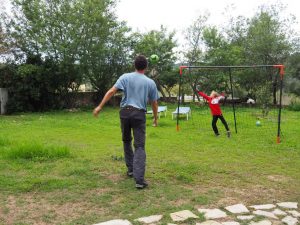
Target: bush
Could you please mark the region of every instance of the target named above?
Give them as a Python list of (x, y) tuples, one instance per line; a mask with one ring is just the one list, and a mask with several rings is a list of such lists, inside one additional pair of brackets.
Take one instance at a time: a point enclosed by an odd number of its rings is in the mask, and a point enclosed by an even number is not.
[(300, 102), (295, 100), (292, 100), (290, 105), (288, 107), (289, 110), (294, 111), (300, 111)]
[(28, 55), (26, 63), (18, 65), (0, 65), (0, 86), (8, 88), (9, 96), (7, 104), (7, 112), (10, 113), (31, 111), (31, 112), (52, 110), (53, 109), (62, 109), (66, 101), (68, 100), (67, 95), (70, 89), (75, 90), (78, 85), (81, 81), (80, 72), (76, 69), (76, 65), (66, 65), (64, 66), (57, 63), (51, 59), (42, 60), (39, 55)]

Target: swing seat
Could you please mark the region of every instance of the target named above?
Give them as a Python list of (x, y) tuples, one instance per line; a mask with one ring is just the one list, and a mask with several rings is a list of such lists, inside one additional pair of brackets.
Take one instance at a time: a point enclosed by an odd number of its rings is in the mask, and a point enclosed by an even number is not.
[(191, 117), (191, 108), (189, 107), (179, 107), (178, 109), (178, 106), (174, 112), (172, 112), (172, 121), (177, 115), (178, 114), (182, 114), (186, 115), (187, 121), (188, 119), (190, 114)]

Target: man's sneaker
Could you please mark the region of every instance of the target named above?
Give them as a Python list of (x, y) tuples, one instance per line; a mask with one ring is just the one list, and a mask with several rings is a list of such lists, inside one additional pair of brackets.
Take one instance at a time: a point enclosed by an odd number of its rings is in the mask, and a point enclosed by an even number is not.
[(148, 183), (144, 181), (142, 182), (136, 182), (136, 188), (139, 189), (143, 189), (147, 187), (148, 185)]
[(131, 178), (133, 177), (133, 172), (127, 171), (126, 175)]
[(227, 131), (227, 137), (230, 138), (231, 136), (231, 132), (229, 131)]

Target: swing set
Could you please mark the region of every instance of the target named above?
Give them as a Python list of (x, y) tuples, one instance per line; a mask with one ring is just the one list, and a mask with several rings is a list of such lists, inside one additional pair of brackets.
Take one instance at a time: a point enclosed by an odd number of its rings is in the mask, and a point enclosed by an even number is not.
[(232, 71), (235, 70), (239, 69), (260, 68), (273, 68), (277, 69), (277, 73), (276, 76), (278, 76), (280, 80), (279, 81), (279, 104), (277, 105), (278, 109), (277, 118), (277, 131), (276, 142), (279, 143), (281, 142), (281, 128), (280, 130), (281, 122), (282, 99), (283, 87), (284, 65), (278, 64), (280, 65), (263, 65), (241, 66), (180, 66), (179, 69), (179, 84), (177, 109), (177, 117), (176, 130), (178, 131), (180, 130), (179, 123), (179, 111), (181, 103), (181, 101), (180, 97), (182, 93), (182, 79), (184, 72), (184, 70), (188, 69), (189, 71), (195, 69), (201, 70), (206, 69), (214, 69), (221, 70), (228, 73), (229, 77), (231, 96), (231, 100), (234, 119), (234, 124), (236, 134), (237, 132), (236, 107), (236, 104), (234, 100), (235, 95), (233, 88), (233, 84)]

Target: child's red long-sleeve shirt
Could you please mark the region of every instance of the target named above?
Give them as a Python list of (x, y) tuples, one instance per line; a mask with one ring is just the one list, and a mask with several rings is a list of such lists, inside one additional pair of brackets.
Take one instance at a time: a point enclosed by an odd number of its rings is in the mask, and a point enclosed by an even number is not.
[(213, 115), (222, 115), (222, 113), (219, 103), (220, 100), (226, 98), (222, 95), (217, 97), (212, 97), (208, 96), (204, 93), (199, 91), (198, 94), (208, 101), (212, 116)]

